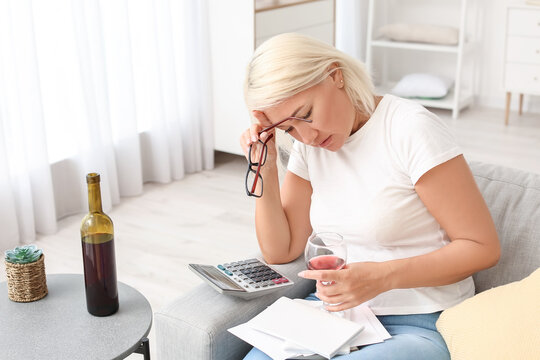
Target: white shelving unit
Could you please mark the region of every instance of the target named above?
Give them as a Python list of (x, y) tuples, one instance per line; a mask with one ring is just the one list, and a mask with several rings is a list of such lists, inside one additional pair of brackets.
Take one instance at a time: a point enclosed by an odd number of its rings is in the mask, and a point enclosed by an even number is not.
[[(457, 45), (443, 45), (424, 43), (406, 42), (394, 41), (382, 38), (374, 38), (376, 25), (382, 26), (375, 21), (376, 16), (377, 6), (385, 6), (384, 1), (374, 0), (369, 0), (369, 6), (367, 36), (366, 65), (370, 71), (374, 72), (374, 50), (379, 48), (382, 52), (382, 60), (380, 73), (381, 77), (376, 85), (376, 89), (378, 93), (389, 93), (399, 79), (389, 79), (388, 74), (390, 65), (387, 57), (385, 49), (398, 49), (418, 52), (418, 56), (421, 56), (423, 52), (445, 53), (455, 57), (454, 86), (450, 89), (449, 93), (445, 98), (437, 100), (414, 99), (425, 106), (452, 110), (452, 115), (454, 119), (458, 116), (460, 110), (470, 105), (473, 101), (473, 97), (474, 56), (476, 45), (470, 33), (466, 38), (469, 7), (468, 0), (455, 0), (456, 6), (461, 3), (459, 26), (459, 37)], [(470, 82), (469, 88), (463, 86), (463, 64), (465, 59), (470, 57), (473, 61)], [(421, 68), (411, 69), (411, 72), (422, 72)]]

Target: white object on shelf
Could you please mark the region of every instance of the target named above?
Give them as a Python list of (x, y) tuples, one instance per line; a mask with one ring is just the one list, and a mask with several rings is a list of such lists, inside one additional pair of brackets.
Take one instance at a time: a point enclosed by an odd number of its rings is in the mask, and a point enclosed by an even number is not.
[[(425, 106), (446, 109), (451, 109), (453, 118), (457, 118), (460, 110), (472, 104), (473, 98), (473, 74), (471, 74), (470, 85), (468, 89), (463, 86), (462, 76), (464, 56), (469, 56), (474, 57), (475, 43), (466, 41), (466, 31), (467, 17), (469, 10), (469, 5), (467, 0), (460, 0), (461, 5), (459, 25), (459, 37), (457, 45), (446, 45), (398, 41), (394, 41), (383, 38), (375, 38), (375, 30), (376, 5), (380, 5), (381, 1), (373, 0), (369, 0), (369, 6), (367, 36), (366, 63), (367, 68), (373, 73), (374, 69), (373, 64), (374, 63), (373, 56), (374, 49), (397, 49), (417, 51), (421, 57), (421, 52), (428, 52), (447, 53), (455, 57), (455, 61), (454, 86), (445, 98), (435, 100), (413, 99)], [(393, 87), (391, 83), (397, 79), (388, 79), (388, 62), (386, 56), (383, 51), (383, 57), (380, 83), (375, 85), (377, 92), (382, 93), (390, 91)], [(411, 72), (416, 72), (423, 71), (422, 67), (415, 69), (411, 69)], [(459, 1), (455, 1), (457, 6)]]
[(403, 23), (395, 23), (385, 25), (379, 28), (379, 33), (383, 36), (395, 41), (403, 41), (435, 44), (446, 45), (456, 45), (459, 40), (459, 30), (454, 27), (436, 25)]
[(450, 88), (453, 82), (451, 79), (427, 73), (413, 73), (404, 76), (392, 89), (392, 93), (398, 96), (405, 97), (420, 98), (441, 99), (447, 96)]
[(540, 9), (538, 6), (516, 5), (511, 5), (507, 7), (506, 20), (506, 28), (504, 72), (504, 86), (506, 93), (506, 101), (505, 124), (507, 126), (509, 117), (511, 97), (512, 92), (519, 93), (519, 115), (522, 115), (523, 99), (523, 94), (540, 95)]
[[(448, 92), (447, 96), (442, 99), (438, 99), (434, 100), (430, 99), (413, 99), (417, 102), (426, 107), (431, 107), (450, 110), (453, 110), (455, 105), (456, 101), (463, 107), (471, 106), (473, 99), (473, 94), (468, 90), (463, 90), (459, 93), (460, 98), (456, 100), (456, 94), (452, 87)], [(390, 93), (393, 88), (397, 83), (395, 82), (389, 82), (377, 87), (377, 91), (381, 93), (381, 94)]]

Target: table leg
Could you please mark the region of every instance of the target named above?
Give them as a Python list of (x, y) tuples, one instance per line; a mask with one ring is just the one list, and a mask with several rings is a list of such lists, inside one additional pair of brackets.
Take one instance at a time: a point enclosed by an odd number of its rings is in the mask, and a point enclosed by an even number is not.
[(505, 121), (505, 125), (508, 125), (508, 121), (510, 108), (511, 96), (511, 92), (507, 92), (506, 95), (506, 104)]
[(523, 97), (523, 93), (520, 93), (519, 96), (519, 114), (521, 117), (522, 113)]
[(139, 346), (135, 351), (135, 353), (138, 353), (143, 355), (144, 360), (150, 360), (150, 353), (149, 342), (148, 338), (143, 338)]

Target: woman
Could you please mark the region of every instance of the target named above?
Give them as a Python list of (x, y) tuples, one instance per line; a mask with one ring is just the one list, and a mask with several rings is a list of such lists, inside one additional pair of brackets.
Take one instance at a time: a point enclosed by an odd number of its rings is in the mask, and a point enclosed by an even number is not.
[[(362, 64), (331, 46), (299, 34), (281, 34), (267, 41), (256, 50), (248, 68), (245, 83), (246, 104), (256, 121), (239, 139), (247, 157), (251, 145), (255, 154), (275, 131), (258, 132), (283, 120), (278, 126), (296, 139), (281, 189), (278, 182), (274, 136), (267, 142), (267, 160), (260, 173), (264, 181), (264, 193), (256, 202), (256, 231), (262, 254), (268, 263), (287, 263), (302, 255), (307, 239), (312, 232), (337, 232), (343, 235), (348, 247), (348, 265), (342, 270), (303, 271), (300, 275), (317, 281), (317, 297), (329, 304), (328, 311), (342, 311), (367, 303), (393, 337), (385, 342), (366, 346), (338, 359), (449, 359), (448, 349), (434, 325), (441, 311), (474, 295), (473, 273), (497, 264), (500, 253), (499, 242), (492, 219), (466, 162), (444, 122), (417, 103), (390, 95), (374, 96), (372, 83)], [(268, 359), (265, 354), (254, 348), (245, 359)], [(332, 285), (322, 285), (321, 281), (330, 281)]]

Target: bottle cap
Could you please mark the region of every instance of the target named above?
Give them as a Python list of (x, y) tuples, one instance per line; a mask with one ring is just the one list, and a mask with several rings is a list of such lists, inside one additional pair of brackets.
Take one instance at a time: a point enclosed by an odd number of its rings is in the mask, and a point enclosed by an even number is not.
[(87, 184), (92, 184), (101, 182), (100, 181), (100, 175), (97, 173), (88, 173), (86, 177)]

